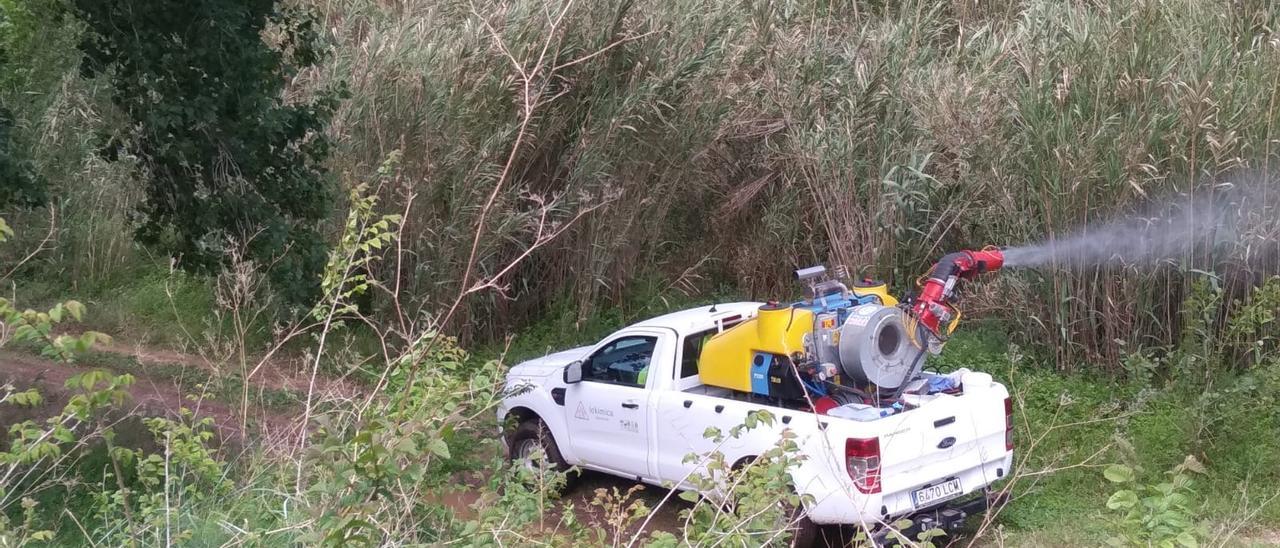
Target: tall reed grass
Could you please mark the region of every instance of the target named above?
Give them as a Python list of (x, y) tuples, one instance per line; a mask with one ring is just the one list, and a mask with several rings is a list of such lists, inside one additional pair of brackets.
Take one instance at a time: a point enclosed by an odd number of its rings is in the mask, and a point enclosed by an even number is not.
[[(904, 292), (937, 255), (958, 248), (1052, 239), (1174, 192), (1209, 198), (1219, 184), (1244, 180), (1272, 185), (1280, 53), (1276, 8), (1267, 2), (1174, 0), (825, 2), (670, 0), (384, 2), (371, 0), (290, 0), (316, 13), (333, 48), (324, 67), (297, 76), (289, 93), (304, 95), (341, 82), (348, 91), (330, 130), (338, 145), (333, 168), (344, 181), (383, 180), (382, 204), (406, 217), (401, 260), (380, 262), (373, 274), (421, 314), (437, 313), (458, 293), (477, 217), (500, 175), (520, 126), (518, 73), (550, 36), (552, 66), (537, 96), (546, 101), (531, 120), (477, 251), (479, 273), (491, 274), (527, 249), (544, 203), (554, 200), (553, 223), (604, 203), (505, 277), (505, 289), (468, 300), (454, 327), (466, 338), (495, 339), (567, 303), (582, 320), (649, 287), (641, 280), (665, 277), (668, 291), (695, 293), (732, 287), (749, 298), (790, 295), (790, 270), (817, 262), (845, 264), (854, 274), (884, 278)], [(1245, 260), (1198, 251), (1164, 266), (1059, 264), (1032, 274), (1006, 276), (977, 289), (968, 310), (1010, 323), (1021, 337), (1044, 344), (1064, 369), (1092, 361), (1114, 369), (1128, 347), (1172, 343), (1180, 331), (1181, 306), (1194, 270), (1213, 272), (1228, 290), (1224, 310), (1280, 268), (1280, 255), (1270, 234), (1254, 234)], [(102, 85), (77, 76), (74, 27), (52, 30), (36, 71), (3, 81), (5, 103), (18, 106), (18, 139), (59, 198), (52, 251), (32, 263), (58, 266), (76, 284), (105, 284), (150, 258), (128, 242), (138, 176), (128, 162), (105, 162), (100, 138), (121, 122), (102, 98)], [(16, 262), (46, 234), (48, 212), (15, 218), (29, 242), (13, 246)], [(394, 153), (400, 155), (393, 178), (373, 176)], [(547, 15), (568, 5), (568, 16), (553, 30)]]
[[(630, 283), (649, 272), (691, 277), (704, 288), (727, 282), (756, 297), (788, 295), (790, 269), (819, 261), (836, 262), (906, 289), (936, 256), (954, 248), (1048, 239), (1172, 192), (1201, 194), (1244, 173), (1271, 180), (1280, 54), (1275, 9), (1263, 2), (1113, 0), (1088, 2), (747, 2), (604, 0), (574, 5), (554, 44), (559, 63), (602, 49), (604, 53), (560, 71), (548, 93), (560, 94), (529, 128), (515, 183), (501, 198), (499, 218), (484, 239), (481, 266), (501, 264), (522, 250), (529, 194), (564, 194), (567, 212), (608, 192), (619, 196), (513, 274), (507, 294), (473, 302), (467, 313), (468, 336), (496, 336), (537, 316), (558, 300), (570, 300), (587, 317), (595, 307), (624, 300)], [(348, 81), (351, 94), (332, 129), (342, 143), (339, 164), (355, 179), (373, 170), (395, 149), (405, 153), (399, 187), (382, 189), (393, 201), (416, 194), (406, 223), (413, 268), (379, 273), (385, 282), (398, 275), (428, 311), (453, 294), (476, 212), (515, 137), (514, 68), (481, 23), (488, 20), (517, 61), (545, 39), (546, 12), (562, 2), (387, 2), (332, 0), (308, 2), (320, 13), (336, 47), (330, 64), (306, 85)], [(975, 311), (1013, 322), (1027, 338), (1048, 343), (1064, 368), (1090, 360), (1114, 367), (1127, 344), (1167, 343), (1174, 339), (1189, 268), (1214, 266), (1190, 263), (1160, 267), (1067, 265), (998, 282), (980, 292)], [(1277, 267), (1274, 258), (1223, 278), (1238, 296)]]

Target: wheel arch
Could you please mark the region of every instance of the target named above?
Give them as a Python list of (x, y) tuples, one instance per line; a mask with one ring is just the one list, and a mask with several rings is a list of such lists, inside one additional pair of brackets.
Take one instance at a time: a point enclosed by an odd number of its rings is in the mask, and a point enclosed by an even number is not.
[(759, 458), (759, 455), (753, 455), (749, 454), (740, 457), (734, 461), (731, 467), (731, 470), (737, 471), (742, 469), (753, 463)]
[(531, 419), (535, 419), (542, 420), (545, 425), (546, 421), (535, 411), (527, 406), (519, 405), (513, 407), (507, 411), (504, 417), (504, 427), (509, 423), (513, 421), (517, 425)]
[(534, 406), (523, 404), (517, 404), (506, 410), (503, 416), (503, 437), (508, 443), (504, 444), (509, 451), (509, 437), (515, 431), (515, 427), (524, 422), (535, 419), (541, 421), (556, 443), (563, 458), (572, 464), (576, 462), (576, 456), (568, 442), (569, 440), (567, 429), (563, 415), (539, 413)]

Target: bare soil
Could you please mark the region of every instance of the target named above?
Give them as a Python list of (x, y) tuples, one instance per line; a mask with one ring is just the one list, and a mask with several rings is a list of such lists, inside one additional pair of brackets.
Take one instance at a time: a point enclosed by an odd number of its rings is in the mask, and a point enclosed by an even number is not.
[[(299, 359), (284, 357), (274, 357), (262, 367), (258, 367), (259, 361), (258, 357), (250, 357), (248, 367), (253, 374), (249, 379), (252, 385), (270, 390), (280, 390), (303, 394), (309, 390), (311, 381), (308, 364)], [(225, 373), (230, 371), (218, 371), (210, 361), (203, 357), (171, 350), (150, 348), (141, 345), (113, 341), (107, 344), (95, 346), (95, 350), (134, 357), (142, 365), (179, 365), (202, 369), (211, 373)], [(318, 376), (315, 389), (318, 394), (342, 397), (353, 397), (361, 392), (357, 384), (347, 379)]]
[[(135, 375), (135, 382), (129, 389), (133, 410), (142, 415), (177, 417), (184, 407), (199, 417), (212, 417), (217, 434), (223, 439), (243, 438), (245, 427), (252, 428), (266, 440), (281, 442), (296, 438), (299, 427), (296, 420), (298, 414), (288, 409), (269, 410), (251, 404), (247, 410), (207, 397), (202, 397), (199, 387), (180, 386), (174, 381)], [(0, 416), (0, 422), (8, 424), (38, 415), (47, 416), (65, 403), (74, 391), (65, 387), (67, 380), (89, 368), (54, 361), (16, 351), (0, 350), (0, 380), (18, 389), (37, 388), (45, 398), (45, 404), (37, 409), (5, 410)]]

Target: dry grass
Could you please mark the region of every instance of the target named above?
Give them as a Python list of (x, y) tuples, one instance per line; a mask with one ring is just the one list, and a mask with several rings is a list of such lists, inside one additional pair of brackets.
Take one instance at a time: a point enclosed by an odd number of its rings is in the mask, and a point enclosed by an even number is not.
[[(558, 64), (618, 42), (618, 46), (560, 70), (544, 89), (559, 99), (528, 125), (512, 183), (497, 201), (477, 263), (481, 271), (524, 253), (522, 233), (539, 206), (527, 196), (562, 196), (563, 217), (617, 195), (512, 275), (508, 296), (476, 300), (463, 314), (471, 336), (495, 336), (538, 316), (555, 300), (570, 299), (586, 318), (599, 303), (620, 302), (639, 275), (680, 274), (697, 264), (706, 285), (729, 282), (754, 296), (787, 294), (792, 267), (829, 260), (907, 288), (933, 257), (952, 248), (1018, 243), (1067, 233), (1092, 220), (1122, 214), (1151, 197), (1177, 192), (1198, 192), (1243, 173), (1269, 178), (1280, 51), (1272, 31), (1277, 14), (1262, 3), (1116, 0), (1109, 2), (908, 2), (882, 7), (847, 1), (814, 4), (752, 3), (610, 1), (572, 6), (551, 53)], [(331, 63), (306, 85), (348, 81), (352, 94), (333, 129), (342, 144), (338, 165), (354, 180), (367, 174), (395, 149), (405, 154), (400, 187), (384, 189), (391, 201), (418, 195), (407, 217), (407, 248), (416, 266), (397, 275), (424, 310), (433, 310), (456, 291), (474, 221), (516, 135), (517, 91), (508, 60), (485, 38), (482, 19), (501, 28), (515, 59), (526, 58), (546, 24), (543, 2), (379, 3), (347, 0), (315, 3), (337, 43)], [(1087, 360), (1115, 364), (1120, 357), (1114, 339), (1135, 343), (1170, 342), (1187, 278), (1171, 267), (1154, 272), (1110, 266), (1052, 270), (1015, 284), (987, 309), (1016, 307), (1030, 338), (1052, 342), (1064, 367)], [(1253, 263), (1245, 286), (1277, 266)]]
[[(299, 75), (289, 93), (302, 96), (341, 82), (349, 92), (330, 129), (338, 145), (332, 167), (344, 182), (371, 180), (392, 152), (401, 154), (397, 171), (379, 191), (385, 208), (405, 215), (404, 259), (372, 266), (375, 278), (399, 289), (405, 303), (371, 302), (375, 313), (396, 309), (427, 316), (449, 306), (471, 261), (484, 277), (528, 252), (533, 230), (587, 214), (505, 276), (501, 289), (470, 300), (455, 319), (464, 340), (498, 338), (567, 302), (582, 319), (627, 299), (646, 277), (683, 280), (669, 290), (690, 293), (729, 286), (751, 298), (788, 295), (793, 267), (832, 261), (907, 289), (934, 257), (951, 249), (1059, 238), (1090, 222), (1133, 211), (1147, 201), (1176, 192), (1207, 197), (1218, 182), (1272, 179), (1280, 63), (1277, 10), (1266, 2), (1170, 0), (820, 2), (816, 3), (611, 0), (572, 4), (517, 0), (394, 2), (366, 0), (292, 0), (316, 11), (334, 48), (324, 67)], [(1026, 327), (1021, 335), (1053, 348), (1060, 367), (1096, 362), (1115, 368), (1123, 347), (1174, 341), (1191, 268), (1217, 272), (1232, 297), (1244, 297), (1258, 281), (1280, 270), (1280, 253), (1269, 233), (1253, 237), (1245, 260), (1196, 251), (1182, 264), (1156, 268), (1066, 265), (988, 287), (974, 307)], [(127, 214), (138, 198), (130, 165), (102, 161), (96, 136), (116, 124), (97, 83), (76, 79), (73, 55), (53, 47), (41, 75), (58, 93), (40, 95), (0, 89), (25, 122), (16, 134), (62, 197), (54, 244), (32, 264), (59, 265), (74, 283), (108, 287), (148, 258), (130, 245)], [(547, 40), (548, 12), (570, 6), (550, 41), (548, 77), (536, 83), (540, 99), (555, 99), (520, 128), (521, 85), (511, 60), (529, 61)], [(12, 217), (27, 241), (11, 247), (16, 261), (38, 247), (50, 221), (46, 213)], [(473, 227), (503, 172), (508, 174), (492, 206), (472, 262)], [(524, 145), (505, 171), (514, 141)], [(485, 22), (505, 37), (499, 48)]]

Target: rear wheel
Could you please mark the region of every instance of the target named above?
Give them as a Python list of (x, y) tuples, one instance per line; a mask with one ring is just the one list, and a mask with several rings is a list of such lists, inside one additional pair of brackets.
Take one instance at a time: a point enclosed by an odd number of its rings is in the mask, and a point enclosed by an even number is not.
[(811, 521), (804, 513), (803, 507), (797, 507), (792, 509), (793, 514), (791, 520), (792, 535), (790, 546), (797, 548), (807, 548), (817, 546), (828, 546), (827, 542), (818, 542), (827, 540), (820, 535), (821, 532), (819, 526)]
[[(823, 541), (821, 527), (810, 520), (803, 505), (793, 505), (780, 500), (778, 504), (783, 505), (787, 513), (788, 525), (791, 535), (790, 546), (797, 548), (808, 548), (814, 546), (827, 546)], [(746, 456), (735, 462), (730, 468), (735, 471), (740, 471), (753, 464), (760, 457), (756, 456)]]

